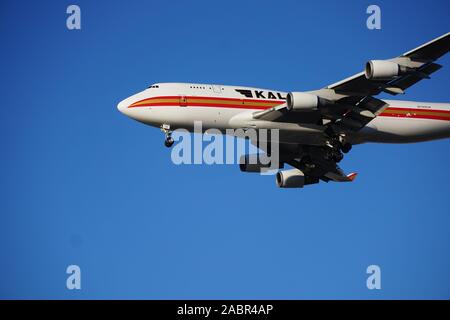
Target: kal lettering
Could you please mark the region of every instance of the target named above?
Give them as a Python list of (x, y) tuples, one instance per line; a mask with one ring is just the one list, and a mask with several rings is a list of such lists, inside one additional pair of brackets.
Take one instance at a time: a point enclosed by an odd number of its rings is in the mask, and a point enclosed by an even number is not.
[(263, 95), (263, 91), (257, 91), (255, 90), (256, 99), (257, 98), (261, 98), (265, 99), (265, 96)]

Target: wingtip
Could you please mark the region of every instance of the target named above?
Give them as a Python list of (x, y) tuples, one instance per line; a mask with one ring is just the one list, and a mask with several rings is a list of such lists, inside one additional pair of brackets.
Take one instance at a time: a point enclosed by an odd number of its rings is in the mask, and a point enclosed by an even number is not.
[(354, 181), (358, 174), (356, 173), (351, 173), (347, 175), (347, 177), (349, 180), (350, 181)]

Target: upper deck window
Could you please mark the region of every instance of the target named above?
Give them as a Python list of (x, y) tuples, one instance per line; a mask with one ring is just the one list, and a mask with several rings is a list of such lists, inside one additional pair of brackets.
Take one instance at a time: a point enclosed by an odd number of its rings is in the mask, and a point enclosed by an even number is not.
[(206, 89), (206, 86), (199, 86), (191, 85), (190, 88), (193, 89)]

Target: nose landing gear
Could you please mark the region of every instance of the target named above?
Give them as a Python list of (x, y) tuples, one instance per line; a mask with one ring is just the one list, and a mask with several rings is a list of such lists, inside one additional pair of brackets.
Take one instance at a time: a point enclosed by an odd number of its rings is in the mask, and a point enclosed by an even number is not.
[(174, 141), (172, 137), (170, 136), (166, 137), (166, 138), (164, 142), (165, 146), (169, 148), (173, 145)]
[(161, 127), (161, 131), (165, 134), (165, 138), (164, 145), (169, 148), (174, 144), (174, 140), (171, 135), (172, 135), (172, 131), (170, 129), (170, 125), (164, 124)]

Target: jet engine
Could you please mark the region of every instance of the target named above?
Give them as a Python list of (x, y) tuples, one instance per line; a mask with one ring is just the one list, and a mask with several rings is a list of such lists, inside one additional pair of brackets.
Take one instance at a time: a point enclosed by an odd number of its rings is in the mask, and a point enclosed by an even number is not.
[(317, 96), (312, 94), (301, 92), (288, 92), (286, 103), (287, 103), (287, 107), (289, 111), (293, 110), (298, 111), (312, 111), (317, 109), (321, 103), (321, 99)]
[(293, 169), (289, 170), (279, 171), (276, 176), (276, 183), (278, 187), (283, 188), (302, 188), (305, 184), (305, 176), (303, 172), (298, 169)]
[(365, 77), (370, 80), (388, 80), (400, 75), (408, 71), (406, 67), (400, 65), (394, 62), (381, 60), (371, 60), (366, 63), (365, 72)]

